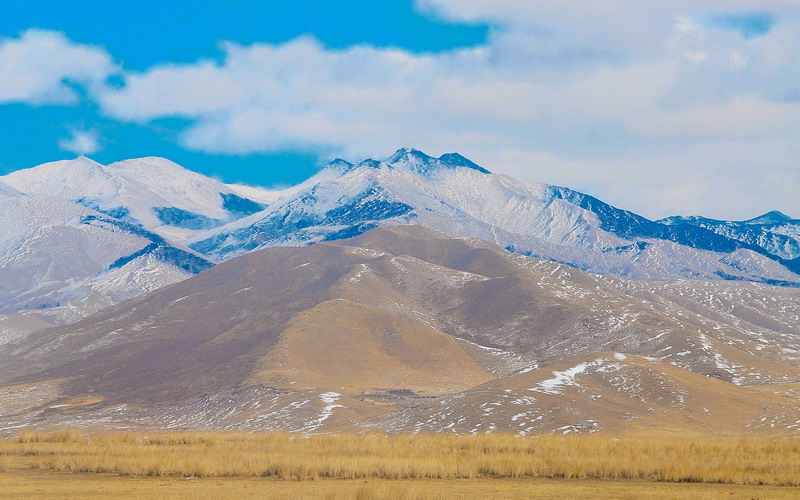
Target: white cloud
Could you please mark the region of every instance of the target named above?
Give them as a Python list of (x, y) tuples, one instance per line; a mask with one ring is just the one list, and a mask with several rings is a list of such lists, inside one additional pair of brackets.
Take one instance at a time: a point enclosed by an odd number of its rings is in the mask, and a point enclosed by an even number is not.
[(78, 99), (76, 92), (68, 83), (78, 84), (91, 88), (101, 84), (110, 75), (116, 72), (117, 68), (108, 54), (102, 48), (71, 42), (61, 33), (45, 30), (32, 29), (25, 31), (18, 39), (0, 39), (0, 102), (24, 102), (34, 104), (44, 104), (48, 103), (67, 104), (75, 103)]
[[(649, 55), (661, 49), (664, 39), (672, 33), (676, 19), (689, 17), (704, 20), (717, 13), (744, 16), (765, 12), (781, 17), (800, 14), (800, 3), (796, 0), (771, 0), (767, 2), (752, 0), (677, 0), (663, 1), (617, 0), (592, 1), (580, 0), (496, 0), (489, 2), (482, 0), (416, 0), (421, 9), (457, 22), (487, 22), (504, 27), (500, 36), (528, 34), (528, 40), (537, 42), (533, 52), (569, 54), (592, 53), (600, 55)], [(731, 25), (717, 26), (731, 30)]]
[(59, 140), (58, 144), (61, 149), (80, 155), (87, 155), (95, 153), (101, 149), (98, 133), (93, 130), (89, 130), (71, 129), (70, 136)]

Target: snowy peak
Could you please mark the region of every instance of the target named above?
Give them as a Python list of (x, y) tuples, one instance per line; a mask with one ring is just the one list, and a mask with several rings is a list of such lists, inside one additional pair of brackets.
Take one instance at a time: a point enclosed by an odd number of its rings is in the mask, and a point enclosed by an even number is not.
[(327, 168), (340, 171), (343, 173), (348, 171), (354, 167), (354, 164), (340, 158), (336, 158), (327, 164), (326, 167)]
[(155, 157), (151, 156), (138, 158), (128, 159), (111, 163), (105, 167), (111, 170), (126, 170), (132, 172), (142, 172), (150, 170), (170, 171), (184, 175), (191, 175), (202, 176), (202, 175), (187, 169), (168, 159), (161, 157)]
[(784, 265), (796, 272), (800, 272), (800, 239), (800, 221), (792, 218), (778, 211), (772, 211), (758, 217), (743, 221), (729, 221), (712, 219), (699, 216), (675, 216), (662, 219), (659, 223), (678, 228), (701, 228), (741, 243), (745, 246), (759, 252), (778, 257)]
[(739, 226), (748, 225), (752, 226), (761, 225), (777, 225), (797, 220), (777, 210), (773, 210), (762, 215), (751, 219), (740, 221), (712, 219), (700, 216), (672, 216), (659, 220), (658, 222), (669, 225), (687, 224), (698, 225), (718, 225)]
[[(148, 224), (157, 224), (149, 219), (155, 214), (162, 222), (169, 225), (160, 214), (159, 210), (177, 210), (210, 219), (226, 219), (226, 214), (222, 204), (221, 193), (231, 192), (224, 184), (195, 172), (189, 170), (166, 159), (149, 157), (122, 161), (110, 164), (107, 168), (126, 188), (124, 193), (120, 193), (125, 205), (131, 207), (135, 218)], [(154, 210), (156, 214), (146, 213)]]
[(658, 220), (657, 222), (667, 225), (671, 225), (688, 224), (699, 225), (705, 222), (720, 223), (724, 221), (718, 221), (700, 216), (671, 216)]
[(460, 168), (467, 168), (487, 174), (491, 173), (458, 153), (450, 153), (444, 154), (438, 158), (430, 156), (423, 152), (413, 148), (403, 147), (382, 161), (367, 159), (356, 164), (337, 158), (328, 163), (316, 176), (309, 180), (321, 180), (344, 175), (355, 170), (365, 168), (373, 169), (390, 168), (400, 169), (428, 176), (435, 172), (443, 170), (454, 170)]
[(405, 168), (414, 172), (424, 174), (430, 174), (436, 171), (444, 169), (467, 168), (475, 170), (487, 174), (491, 173), (458, 153), (450, 153), (442, 155), (438, 158), (432, 157), (416, 149), (404, 147), (399, 149), (392, 155), (384, 161), (384, 163), (397, 168)]
[(358, 164), (357, 167), (360, 168), (364, 167), (365, 168), (370, 168), (377, 169), (381, 168), (382, 164), (382, 163), (376, 160), (372, 159), (366, 159)]
[(439, 157), (439, 161), (448, 166), (453, 167), (464, 167), (473, 169), (486, 174), (490, 174), (491, 172), (476, 164), (458, 153), (448, 153)]
[(75, 201), (81, 198), (90, 199), (102, 199), (119, 190), (119, 184), (105, 170), (103, 165), (85, 157), (81, 156), (74, 159), (46, 163), (32, 168), (16, 171), (0, 178), (2, 182), (24, 193), (34, 193), (45, 194)]
[(755, 225), (765, 225), (780, 224), (792, 220), (792, 218), (786, 215), (779, 211), (775, 210), (760, 216), (743, 222), (744, 224)]
[(181, 166), (164, 158), (149, 157), (119, 161), (106, 166), (84, 157), (49, 163), (0, 177), (1, 181), (22, 192), (44, 194), (76, 202), (117, 219), (135, 223), (177, 242), (186, 241), (195, 232), (211, 229), (262, 210), (266, 205), (247, 196), (253, 195), (258, 200), (271, 199), (269, 191), (252, 188), (244, 196), (240, 187), (227, 185)]
[(422, 163), (427, 163), (434, 159), (434, 158), (414, 148), (402, 147), (385, 160), (385, 163), (392, 165), (399, 163), (409, 163), (413, 162)]

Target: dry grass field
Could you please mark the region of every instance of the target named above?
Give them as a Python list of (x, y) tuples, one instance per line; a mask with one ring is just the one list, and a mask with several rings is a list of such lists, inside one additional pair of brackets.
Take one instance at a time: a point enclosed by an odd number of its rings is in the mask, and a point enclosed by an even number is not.
[(523, 438), (509, 435), (486, 435), (467, 437), (438, 435), (388, 436), (378, 434), (304, 437), (279, 433), (249, 434), (205, 433), (148, 434), (118, 433), (86, 436), (74, 430), (51, 433), (22, 432), (17, 438), (0, 440), (0, 491), (12, 498), (99, 498), (103, 497), (214, 498), (232, 497), (285, 498), (459, 498), (482, 497), (507, 498), (564, 498), (580, 496), (595, 498), (800, 498), (800, 441), (753, 438), (613, 438), (599, 435), (583, 436)]
[(116, 476), (109, 474), (67, 474), (33, 469), (0, 474), (0, 498), (19, 499), (246, 499), (250, 498), (275, 500), (296, 499), (400, 499), (433, 500), (468, 499), (604, 499), (657, 500), (675, 499), (762, 500), (794, 500), (798, 498), (798, 489), (789, 487), (690, 483), (663, 483), (634, 480), (578, 480), (517, 478), (433, 480), (342, 480), (286, 481), (264, 478), (164, 478), (125, 476)]

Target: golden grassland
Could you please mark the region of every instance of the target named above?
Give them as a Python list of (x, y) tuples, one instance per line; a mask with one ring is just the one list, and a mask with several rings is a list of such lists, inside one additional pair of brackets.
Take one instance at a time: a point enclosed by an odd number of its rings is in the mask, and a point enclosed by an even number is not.
[(295, 499), (404, 499), (427, 500), (476, 499), (617, 499), (646, 500), (686, 499), (747, 500), (797, 500), (798, 489), (789, 487), (692, 483), (663, 483), (632, 480), (578, 480), (521, 478), (430, 480), (342, 480), (288, 481), (265, 478), (163, 478), (101, 474), (71, 474), (31, 469), (0, 474), (0, 498), (17, 499), (160, 499), (245, 499), (251, 498), (276, 500)]
[(218, 433), (183, 433), (140, 435), (129, 433), (118, 433), (87, 436), (75, 431), (49, 433), (23, 432), (18, 438), (0, 440), (0, 461), (24, 456), (34, 468), (76, 472), (111, 472), (123, 475), (190, 477), (234, 477), (257, 476), (299, 480), (325, 478), (355, 479), (368, 478), (393, 479), (464, 479), (494, 477), (521, 477), (587, 479), (640, 479), (663, 481), (800, 486), (800, 440), (777, 440), (762, 438), (613, 438), (599, 435), (520, 437), (509, 435), (451, 436), (445, 435), (389, 436), (378, 434), (304, 437), (277, 433), (236, 434)]
[(109, 495), (170, 497), (169, 492), (213, 498), (218, 487), (222, 498), (240, 488), (238, 496), (330, 498), (451, 498), (480, 496), (479, 491), (496, 498), (535, 496), (543, 498), (582, 496), (589, 498), (701, 498), (718, 496), (776, 498), (800, 498), (800, 440), (757, 438), (624, 437), (618, 439), (602, 435), (521, 437), (510, 435), (450, 436), (446, 435), (388, 436), (376, 434), (305, 437), (278, 433), (175, 433), (155, 434), (115, 433), (86, 435), (73, 430), (51, 433), (23, 432), (16, 438), (0, 440), (0, 491), (17, 492), (17, 497), (48, 497), (47, 492), (68, 492), (81, 497), (92, 497), (91, 491), (80, 489), (98, 487)]

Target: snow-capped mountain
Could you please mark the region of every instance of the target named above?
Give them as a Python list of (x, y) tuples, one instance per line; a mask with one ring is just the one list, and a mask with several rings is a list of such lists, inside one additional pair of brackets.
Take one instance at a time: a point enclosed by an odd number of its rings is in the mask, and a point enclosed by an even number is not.
[(180, 281), (212, 266), (208, 260), (187, 249), (171, 245), (161, 237), (139, 226), (120, 220), (79, 204), (47, 194), (25, 194), (0, 182), (0, 307), (1, 314), (33, 310), (38, 318), (57, 323), (73, 320), (107, 306), (174, 282)]
[(38, 319), (54, 313), (59, 322), (196, 274), (212, 265), (256, 249), (282, 245), (299, 246), (358, 235), (374, 227), (407, 224), (423, 225), (454, 237), (478, 237), (518, 253), (566, 263), (590, 272), (639, 279), (684, 278), (748, 280), (781, 285), (800, 284), (799, 222), (776, 212), (745, 222), (714, 221), (697, 217), (652, 221), (567, 188), (525, 182), (492, 173), (454, 152), (435, 158), (405, 147), (383, 161), (366, 160), (358, 164), (336, 159), (304, 183), (279, 191), (225, 184), (161, 158), (143, 158), (102, 165), (85, 157), (41, 165), (0, 177), (0, 315), (35, 309)]
[(517, 252), (570, 264), (587, 271), (639, 279), (677, 278), (740, 279), (779, 284), (800, 283), (797, 263), (753, 242), (737, 239), (697, 225), (654, 222), (628, 211), (618, 209), (590, 196), (562, 187), (522, 182), (507, 176), (494, 174), (455, 153), (434, 158), (414, 149), (402, 148), (384, 161), (366, 160), (356, 165), (340, 160), (334, 161), (301, 189), (272, 203), (263, 211), (229, 224), (190, 244), (191, 248), (220, 261), (257, 249), (277, 245), (299, 245), (354, 236), (374, 227), (417, 223), (456, 237), (472, 236), (491, 241)]
[(778, 211), (773, 211), (746, 221), (726, 221), (711, 219), (699, 216), (682, 217), (678, 216), (661, 219), (661, 223), (674, 226), (683, 225), (690, 225), (704, 228), (729, 238), (762, 248), (783, 259), (790, 261), (800, 258), (800, 220), (792, 218)]
[(137, 224), (173, 241), (179, 242), (191, 238), (199, 231), (210, 229), (259, 211), (274, 199), (270, 191), (225, 184), (182, 167), (166, 159), (153, 157), (128, 160), (103, 165), (85, 157), (72, 160), (58, 161), (19, 171), (0, 177), (0, 181), (24, 193), (46, 194), (75, 202), (115, 218)]
[(58, 161), (14, 172), (0, 179), (0, 314), (23, 313), (48, 321), (61, 322), (73, 320), (107, 306), (188, 277), (212, 266), (212, 262), (181, 244), (205, 231), (261, 210), (279, 195), (263, 189), (224, 184), (161, 158), (141, 158), (102, 165), (84, 156), (72, 160)]

